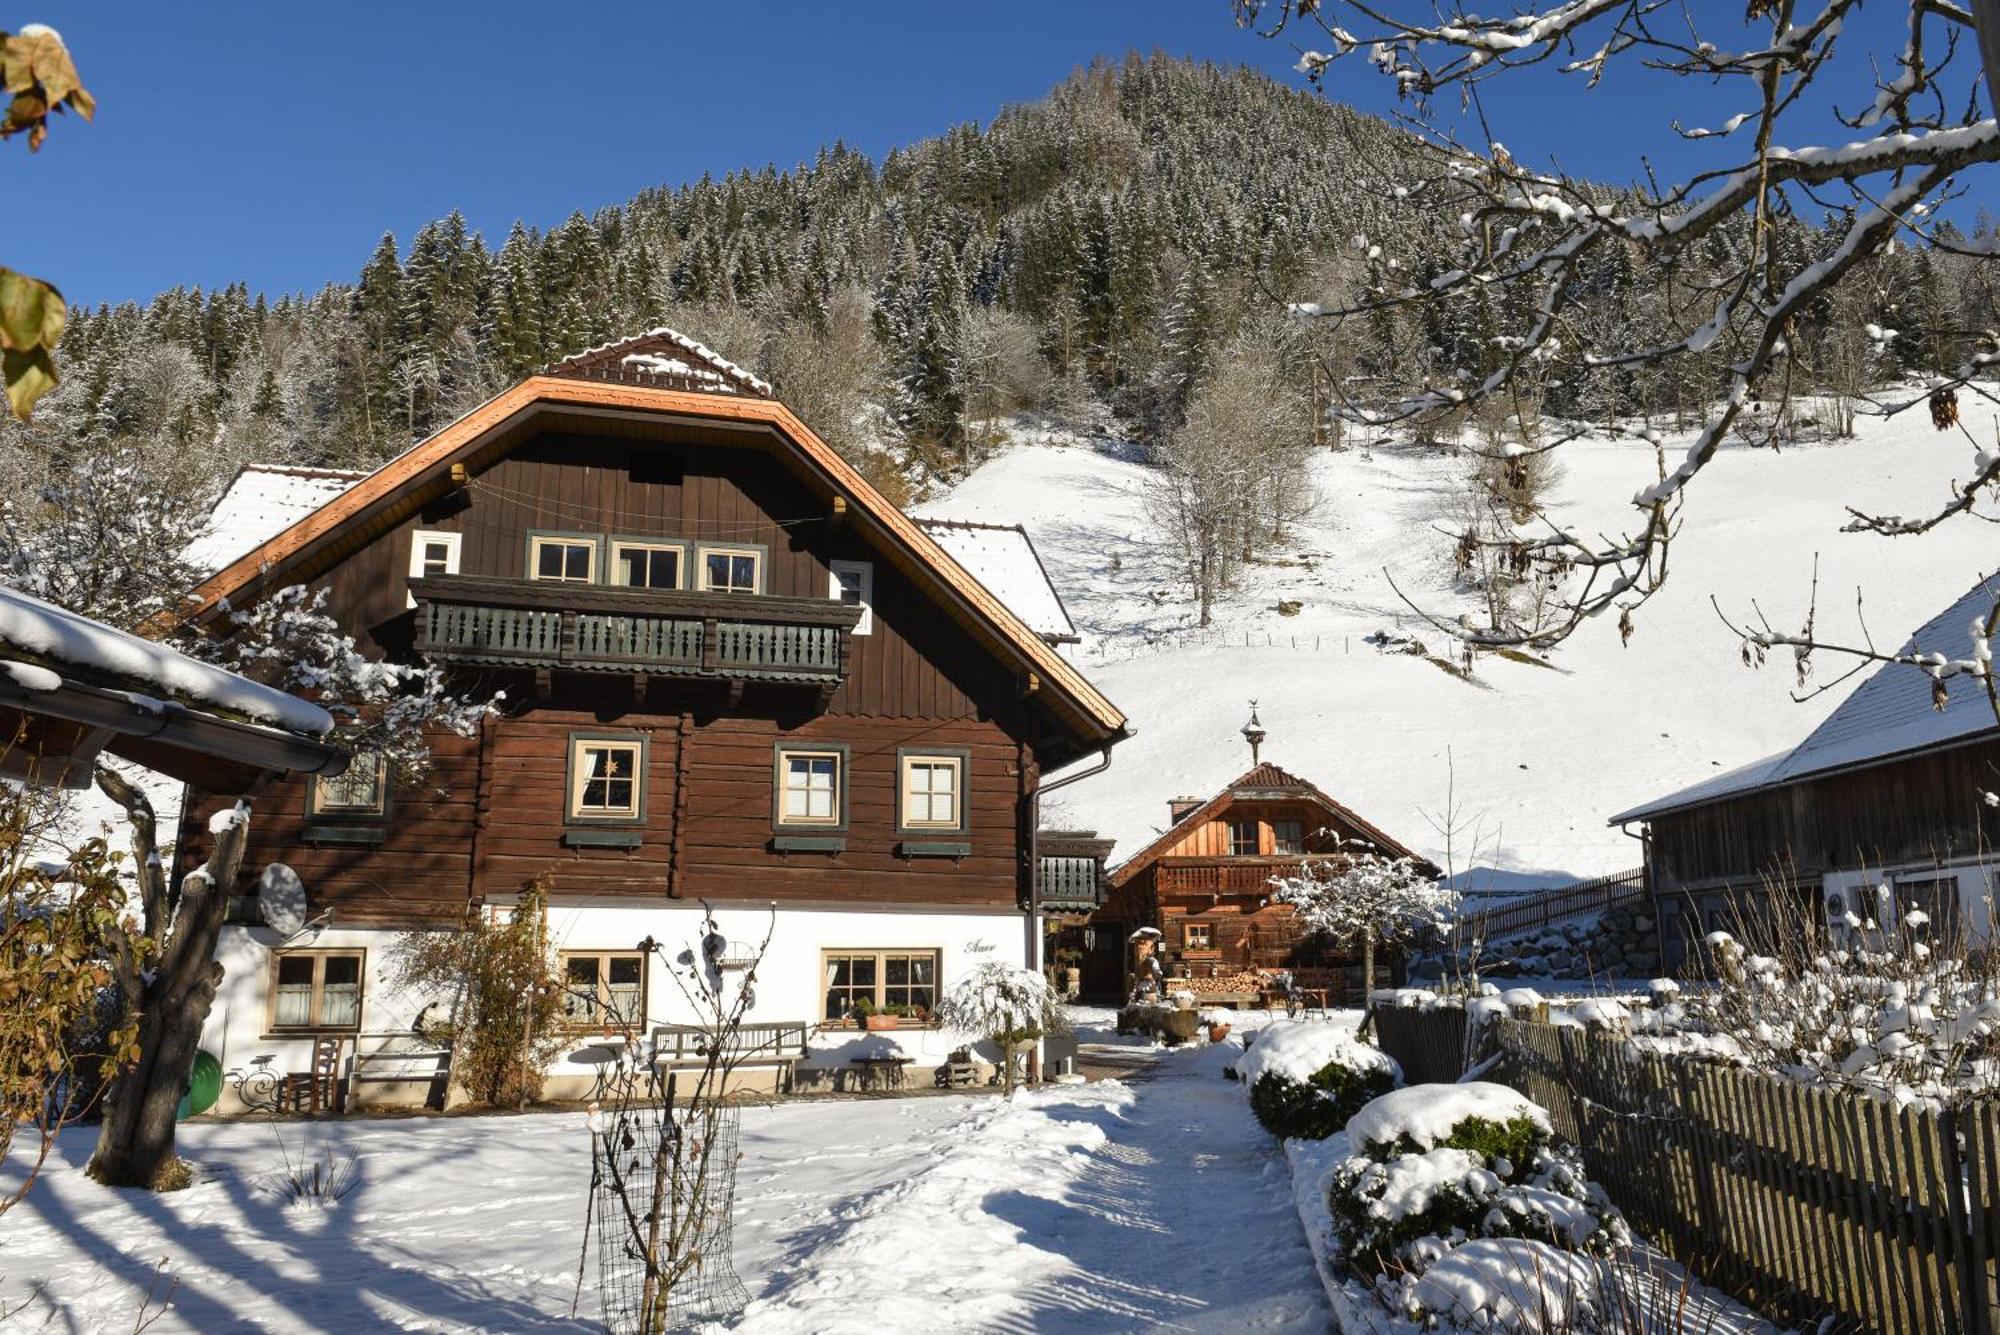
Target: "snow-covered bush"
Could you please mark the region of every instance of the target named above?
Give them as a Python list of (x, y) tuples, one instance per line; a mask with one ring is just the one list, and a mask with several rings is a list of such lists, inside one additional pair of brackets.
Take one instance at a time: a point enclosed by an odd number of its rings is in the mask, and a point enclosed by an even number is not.
[(1713, 988), (1660, 998), (1656, 1011), (1634, 1025), (1651, 1050), (1724, 1058), (1802, 1082), (1845, 1086), (1883, 1097), (1934, 1106), (2000, 1091), (2000, 956), (1944, 936), (1932, 936), (1921, 912), (1885, 932), (1871, 921), (1858, 923), (1846, 948), (1830, 948), (1796, 923), (1764, 924), (1766, 953), (1757, 953), (1727, 931), (1712, 932), (1704, 941)]
[(1348, 1267), (1361, 1275), (1405, 1274), (1404, 1284), (1464, 1240), (1480, 1238), (1528, 1238), (1570, 1251), (1605, 1255), (1630, 1242), (1623, 1220), (1600, 1189), (1586, 1181), (1576, 1156), (1553, 1145), (1546, 1116), (1523, 1096), (1503, 1086), (1472, 1081), (1467, 1084), (1414, 1086), (1375, 1098), (1349, 1121), (1346, 1134), (1355, 1153), (1330, 1173), (1328, 1199), (1335, 1244)]
[(1340, 1129), (1365, 1103), (1395, 1088), (1401, 1074), (1392, 1058), (1334, 1026), (1321, 1022), (1281, 1022), (1268, 1027), (1236, 1064), (1237, 1074), (1248, 1090), (1252, 1111), (1265, 1129), (1278, 1138), (1324, 1139)]
[(1486, 1238), (1467, 1242), (1438, 1259), (1408, 1288), (1405, 1314), (1416, 1320), (1456, 1328), (1509, 1332), (1513, 1335), (1543, 1335), (1603, 1328), (1598, 1317), (1620, 1309), (1602, 1262), (1529, 1238)]

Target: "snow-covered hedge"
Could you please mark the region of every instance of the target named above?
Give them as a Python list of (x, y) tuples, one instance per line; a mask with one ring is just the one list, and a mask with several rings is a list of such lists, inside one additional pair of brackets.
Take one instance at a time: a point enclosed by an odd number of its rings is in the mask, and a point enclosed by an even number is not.
[(1604, 1255), (1629, 1243), (1626, 1225), (1600, 1189), (1587, 1182), (1574, 1155), (1554, 1146), (1545, 1114), (1516, 1091), (1496, 1084), (1416, 1085), (1374, 1099), (1349, 1121), (1345, 1134), (1352, 1153), (1328, 1175), (1328, 1203), (1335, 1251), (1350, 1270), (1391, 1289), (1382, 1296), (1404, 1310), (1419, 1302), (1415, 1279), (1459, 1244), (1477, 1238), (1526, 1238), (1573, 1252)]
[(1393, 1089), (1402, 1076), (1394, 1061), (1383, 1052), (1359, 1041), (1342, 1028), (1322, 1022), (1290, 1021), (1273, 1024), (1258, 1035), (1248, 1052), (1236, 1062), (1236, 1071), (1249, 1093), (1252, 1111), (1265, 1129), (1278, 1138), (1323, 1139), (1339, 1130), (1355, 1112), (1372, 1099)]

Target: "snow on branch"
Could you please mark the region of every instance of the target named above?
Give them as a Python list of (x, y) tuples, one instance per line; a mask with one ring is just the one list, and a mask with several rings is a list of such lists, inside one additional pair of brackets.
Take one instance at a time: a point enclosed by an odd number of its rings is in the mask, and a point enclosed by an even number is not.
[[(1472, 647), (1550, 646), (1589, 619), (1614, 610), (1621, 623), (1662, 585), (1689, 488), (1733, 435), (1755, 436), (1759, 418), (1780, 421), (1802, 371), (1801, 340), (1844, 316), (1853, 322), (1856, 366), (1906, 333), (1858, 314), (1852, 292), (1900, 242), (1946, 254), (1957, 233), (1937, 220), (1966, 170), (2000, 161), (2000, 124), (1984, 114), (1977, 68), (1952, 67), (1959, 43), (1974, 32), (1972, 13), (1946, 0), (1910, 0), (1907, 21), (1886, 49), (1856, 57), (1858, 0), (1752, 0), (1741, 18), (1649, 0), (1569, 0), (1503, 16), (1369, 0), (1234, 0), (1238, 21), (1272, 35), (1316, 27), (1332, 45), (1305, 52), (1299, 68), (1318, 84), (1340, 60), (1359, 55), (1409, 102), (1425, 180), (1395, 197), (1458, 224), (1443, 253), (1382, 256), (1383, 237), (1366, 238), (1367, 278), (1340, 303), (1292, 303), (1297, 316), (1373, 332), (1406, 313), (1448, 348), (1443, 357), (1409, 361), (1408, 384), (1335, 401), (1334, 416), (1377, 426), (1409, 422), (1425, 437), (1495, 399), (1520, 418), (1550, 390), (1609, 375), (1676, 386), (1676, 401), (1709, 404), (1684, 453), (1629, 499), (1634, 514), (1622, 533), (1582, 536), (1548, 520), (1548, 532), (1512, 543), (1511, 555), (1560, 587), (1532, 621), (1479, 628), (1464, 620), (1429, 619)], [(1643, 184), (1616, 189), (1528, 163), (1520, 144), (1464, 143), (1432, 119), (1431, 99), (1458, 84), (1461, 109), (1484, 130), (1498, 77), (1543, 61), (1591, 86), (1616, 77), (1654, 95), (1671, 139), (1714, 155), (1712, 162), (1666, 182), (1635, 160)], [(1973, 480), (1956, 484), (1935, 515), (1915, 521), (1854, 511), (1852, 529), (1912, 535), (1965, 512), (2000, 479), (2000, 446), (1976, 450)], [(1918, 401), (1948, 406), (2000, 357), (2000, 332), (1953, 331), (1976, 349), (1953, 367), (1940, 357)], [(1736, 110), (1711, 130), (1682, 127), (1699, 85), (1718, 87)], [(1846, 141), (1798, 142), (1831, 123), (1854, 132)], [(1901, 411), (1874, 406), (1863, 385), (1848, 397), (1864, 411)], [(1642, 294), (1609, 315), (1619, 286)], [(1605, 413), (1612, 434), (1633, 431)]]

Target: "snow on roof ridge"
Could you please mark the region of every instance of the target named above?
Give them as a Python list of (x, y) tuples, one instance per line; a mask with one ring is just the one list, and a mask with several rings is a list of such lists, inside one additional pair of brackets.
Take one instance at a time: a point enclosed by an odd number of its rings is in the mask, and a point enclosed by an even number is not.
[(754, 373), (730, 361), (703, 344), (667, 326), (658, 326), (637, 334), (623, 336), (569, 355), (551, 364), (551, 369), (569, 365), (647, 339), (666, 338), (690, 354), (708, 363), (723, 374), (737, 379), (756, 392), (768, 397), (774, 396), (773, 385)]
[[(1608, 823), (1616, 825), (1836, 771), (1881, 762), (1924, 749), (1967, 741), (1997, 726), (1984, 692), (1960, 680), (1960, 689), (1948, 691), (1944, 709), (1935, 708), (1924, 672), (1907, 664), (1885, 663), (1861, 681), (1839, 705), (1794, 746), (1613, 815)], [(1897, 654), (1940, 653), (1952, 661), (1966, 657), (1973, 612), (1988, 613), (2000, 591), (1994, 587), (1994, 576), (1982, 575), (1968, 591), (1917, 629), (1898, 649)]]
[(254, 472), (285, 476), (322, 479), (345, 479), (358, 480), (369, 475), (374, 470), (339, 468), (317, 465), (298, 465), (252, 461), (243, 465), (237, 472)]
[(218, 709), (299, 734), (320, 737), (333, 730), (333, 717), (316, 704), (188, 656), (166, 646), (69, 611), (14, 588), (0, 587), (0, 645), (35, 659), (109, 677), (115, 682), (136, 683), (182, 702)]

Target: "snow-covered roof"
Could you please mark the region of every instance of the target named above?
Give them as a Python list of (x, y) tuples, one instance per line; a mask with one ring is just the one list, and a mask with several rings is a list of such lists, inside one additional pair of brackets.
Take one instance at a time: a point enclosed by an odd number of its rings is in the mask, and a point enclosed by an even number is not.
[(184, 559), (204, 572), (219, 570), (308, 515), (367, 475), (366, 471), (301, 467), (252, 463), (240, 470), (215, 506), (208, 531), (185, 549)]
[[(1875, 763), (1922, 750), (1960, 743), (1997, 730), (1994, 712), (1982, 682), (1965, 674), (1948, 678), (1945, 708), (1934, 707), (1931, 678), (1907, 664), (1884, 664), (1866, 677), (1847, 699), (1796, 747), (1745, 765), (1613, 816), (1610, 823), (1620, 824), (1830, 772)], [(1972, 628), (1990, 613), (2000, 592), (2000, 583), (1984, 577), (1952, 605), (1919, 628), (1897, 654), (1941, 654), (1941, 661), (1963, 661), (1971, 657)]]
[(930, 536), (1037, 635), (1051, 643), (1074, 643), (1078, 638), (1072, 621), (1025, 529), (1019, 525), (1005, 525), (920, 518), (918, 522)]
[(213, 709), (308, 736), (324, 736), (333, 728), (332, 716), (315, 704), (187, 656), (162, 645), (75, 614), (13, 589), (0, 588), (0, 659), (16, 663), (6, 673), (15, 686), (32, 691), (61, 690), (63, 673), (73, 670), (86, 685), (131, 687), (200, 708)]
[(597, 375), (631, 373), (677, 377), (723, 393), (749, 393), (769, 398), (774, 390), (771, 384), (693, 339), (663, 325), (640, 334), (617, 339), (571, 355), (549, 365), (546, 373), (560, 375)]

